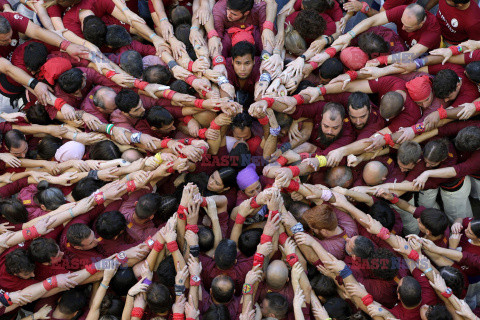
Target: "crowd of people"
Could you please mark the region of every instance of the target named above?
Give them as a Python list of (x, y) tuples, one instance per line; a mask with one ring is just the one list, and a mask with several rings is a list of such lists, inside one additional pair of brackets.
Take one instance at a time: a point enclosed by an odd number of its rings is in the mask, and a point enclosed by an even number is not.
[(480, 8), (475, 0), (432, 0), (416, 3), (412, 0), (177, 0), (0, 0), (0, 119), (1, 143), (0, 160), (0, 320), (73, 319), (101, 320), (156, 319), (185, 320), (327, 320), (331, 319), (476, 320), (480, 315), (480, 67)]

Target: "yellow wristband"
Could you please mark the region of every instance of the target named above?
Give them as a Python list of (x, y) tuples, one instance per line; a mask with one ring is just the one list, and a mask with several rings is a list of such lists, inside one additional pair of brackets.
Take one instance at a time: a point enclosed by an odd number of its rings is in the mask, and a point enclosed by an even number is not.
[(161, 157), (161, 153), (156, 153), (154, 157), (156, 162), (157, 162), (158, 165), (160, 165), (163, 161)]
[(323, 167), (326, 166), (327, 162), (327, 160), (325, 156), (321, 155), (317, 155), (315, 156), (316, 158), (319, 162), (319, 167)]

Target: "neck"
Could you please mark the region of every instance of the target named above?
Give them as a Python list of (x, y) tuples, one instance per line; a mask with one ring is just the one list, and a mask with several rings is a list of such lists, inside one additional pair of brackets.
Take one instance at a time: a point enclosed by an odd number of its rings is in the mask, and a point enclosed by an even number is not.
[(73, 315), (69, 315), (61, 312), (58, 307), (57, 307), (52, 314), (52, 317), (59, 319), (71, 319), (75, 316)]
[(133, 216), (133, 218), (134, 222), (141, 225), (145, 224), (146, 221), (143, 219), (138, 218), (135, 213)]
[(406, 309), (410, 310), (418, 308), (420, 306), (421, 302), (417, 305), (413, 307), (407, 307), (402, 303), (404, 302), (401, 302), (403, 307)]

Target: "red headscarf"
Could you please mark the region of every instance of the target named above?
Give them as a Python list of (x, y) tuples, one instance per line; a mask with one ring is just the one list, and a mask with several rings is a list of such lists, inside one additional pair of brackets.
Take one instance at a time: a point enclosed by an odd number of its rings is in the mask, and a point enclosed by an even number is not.
[(432, 88), (431, 87), (431, 81), (429, 76), (425, 75), (422, 76), (418, 77), (417, 77), (410, 81), (406, 83), (406, 87), (410, 96), (415, 102), (424, 100), (428, 98), (430, 96)]
[(340, 55), (340, 59), (342, 62), (348, 69), (353, 70), (358, 70), (364, 67), (369, 58), (367, 54), (358, 47), (348, 47), (341, 51)]
[(228, 29), (228, 33), (230, 34), (232, 42), (232, 47), (236, 45), (237, 43), (242, 41), (246, 41), (254, 45), (255, 45), (255, 41), (253, 35), (253, 26), (246, 27), (248, 28), (243, 29), (236, 27), (232, 27)]
[(61, 74), (70, 69), (72, 69), (72, 64), (68, 59), (60, 57), (56, 57), (48, 60), (40, 69), (39, 78), (47, 80), (48, 83), (52, 85), (56, 82), (55, 81)]

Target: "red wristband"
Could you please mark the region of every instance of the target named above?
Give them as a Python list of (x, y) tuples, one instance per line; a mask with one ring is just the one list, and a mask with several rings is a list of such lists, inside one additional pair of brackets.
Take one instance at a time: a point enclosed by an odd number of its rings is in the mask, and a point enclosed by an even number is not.
[(355, 71), (350, 70), (345, 73), (350, 77), (351, 82), (352, 81), (353, 81), (357, 79), (358, 77), (358, 73)]
[(178, 250), (178, 245), (176, 241), (172, 241), (167, 243), (167, 248), (170, 253), (172, 253)]
[(210, 39), (215, 36), (218, 37), (219, 37), (218, 32), (214, 29), (210, 31), (209, 31), (207, 35), (207, 38)]
[(262, 234), (260, 240), (260, 244), (269, 243), (267, 242), (272, 242), (272, 236), (264, 234)]
[(159, 252), (163, 250), (164, 246), (164, 244), (160, 242), (158, 240), (154, 242), (153, 249), (154, 251)]
[(259, 123), (263, 126), (268, 124), (269, 123), (269, 119), (268, 116), (264, 116), (266, 117), (260, 118), (258, 119)]
[(263, 24), (263, 29), (268, 29), (272, 31), (274, 31), (274, 26), (273, 22), (269, 21), (265, 21)]
[(194, 280), (194, 277), (196, 276), (190, 276), (190, 286), (199, 286), (201, 282), (200, 277), (197, 276), (196, 278), (200, 279), (197, 281)]
[(301, 158), (301, 160), (304, 160), (311, 157), (312, 156), (308, 153), (304, 152), (305, 153), (301, 153), (299, 154)]
[(173, 139), (165, 138), (167, 139), (163, 139), (161, 143), (161, 148), (163, 149), (168, 148), (168, 142), (172, 140)]
[(181, 220), (186, 220), (186, 215), (184, 211), (187, 210), (187, 207), (183, 206), (184, 205), (179, 205), (177, 212), (178, 218)]
[(189, 75), (185, 80), (185, 82), (191, 86), (192, 86), (194, 80), (195, 80), (198, 78), (194, 75)]
[(195, 232), (193, 233), (198, 233), (199, 229), (198, 225), (193, 225), (187, 224), (186, 226), (186, 230), (189, 230)]
[(326, 53), (332, 58), (336, 55), (337, 51), (334, 47), (331, 47), (327, 48), (324, 52)]
[(292, 193), (290, 192), (298, 191), (300, 186), (298, 182), (294, 180), (291, 180), (289, 186), (286, 188), (287, 192)]
[(370, 10), (370, 8), (367, 2), (362, 2), (362, 7), (361, 12), (365, 14)]
[(194, 62), (193, 61), (189, 61), (187, 69), (188, 71), (193, 72), (193, 66)]
[(241, 215), (237, 213), (235, 220), (235, 224), (244, 224), (244, 223), (246, 219), (246, 218)]
[(361, 299), (364, 305), (367, 306), (373, 303), (374, 302), (373, 298), (371, 294), (368, 294)]
[(92, 275), (96, 274), (99, 271), (96, 268), (94, 263), (90, 264), (85, 266), (86, 271), (90, 273)]
[(63, 51), (66, 51), (69, 46), (70, 46), (71, 42), (67, 40), (63, 40), (60, 45), (60, 49)]
[(325, 96), (327, 93), (327, 91), (325, 87), (323, 85), (321, 88), (320, 86), (320, 91), (322, 96)]
[(203, 139), (207, 139), (206, 138), (205, 134), (208, 129), (209, 128), (202, 128), (204, 129), (200, 129), (198, 132), (198, 136)]
[(218, 55), (214, 57), (212, 61), (213, 66), (215, 66), (221, 64), (226, 65), (226, 63), (225, 59), (222, 55)]
[(173, 313), (172, 316), (172, 320), (184, 320), (185, 318), (185, 314), (183, 313)]
[(390, 236), (390, 233), (388, 229), (384, 227), (382, 227), (380, 231), (377, 235), (377, 237), (383, 240), (387, 240)]
[(474, 104), (476, 112), (479, 112), (480, 110), (480, 101), (475, 101)]
[(452, 292), (451, 288), (447, 287), (447, 290), (441, 293), (441, 295), (448, 299), (449, 298), (453, 295), (453, 290)]
[(439, 114), (440, 119), (443, 120), (441, 119), (446, 119), (448, 117), (447, 114), (446, 110), (443, 107), (443, 106), (437, 109), (437, 110)]
[[(202, 202), (200, 205), (202, 207), (207, 207), (208, 205), (207, 198), (205, 197), (203, 197)], [(204, 153), (206, 153), (205, 151)]]
[(144, 309), (140, 307), (136, 307), (132, 309), (131, 314), (132, 319), (134, 317), (138, 317), (136, 318), (142, 319), (144, 314)]
[(131, 181), (128, 181), (126, 185), (127, 185), (127, 191), (130, 192), (134, 192), (136, 189), (136, 185), (134, 180), (129, 180)]
[(424, 122), (420, 122), (422, 123), (418, 123), (412, 126), (411, 127), (415, 134), (421, 133), (425, 132), (425, 127)]
[(215, 120), (212, 120), (210, 124), (210, 128), (214, 130), (220, 130), (221, 128), (221, 126), (216, 123)]
[(297, 105), (302, 105), (305, 101), (304, 97), (302, 95), (298, 94), (293, 96), (297, 102)]
[(262, 98), (262, 100), (267, 101), (268, 105), (267, 107), (270, 108), (273, 106), (275, 100), (272, 98), (271, 98), (266, 97)]
[(194, 118), (191, 116), (186, 116), (182, 118), (182, 122), (186, 125), (188, 125), (188, 123)]
[(111, 70), (110, 70), (106, 73), (105, 77), (111, 80), (111, 78), (117, 74), (115, 71)]
[(451, 51), (454, 56), (460, 54), (460, 52), (457, 46), (451, 46), (447, 48), (451, 50)]
[(203, 99), (196, 99), (194, 102), (195, 107), (199, 108), (200, 109), (204, 109), (203, 104), (205, 100)]
[(282, 166), (283, 166), (288, 163), (288, 159), (283, 156), (280, 156), (276, 161)]
[(319, 65), (318, 63), (313, 61), (309, 61), (308, 63), (312, 66), (313, 70), (317, 69)]
[(101, 205), (105, 202), (105, 198), (103, 192), (98, 192), (94, 194), (94, 199), (97, 204), (97, 205)]
[(376, 58), (379, 63), (384, 65), (388, 65), (388, 56), (386, 55), (382, 56), (380, 56)]
[(62, 107), (66, 104), (66, 100), (65, 102), (62, 98), (56, 98), (54, 104), (54, 108), (59, 111), (61, 111)]
[(288, 264), (289, 264), (292, 268), (294, 264), (299, 261), (299, 260), (298, 256), (294, 253), (287, 255), (286, 259)]
[(415, 250), (411, 250), (411, 251), (407, 257), (412, 260), (417, 261), (419, 260), (419, 253)]
[(398, 203), (400, 199), (399, 198), (396, 194), (393, 194), (394, 197), (393, 198), (390, 202), (393, 204), (394, 204)]
[(300, 172), (300, 169), (296, 166), (289, 166), (288, 169), (290, 169), (293, 175), (293, 177), (295, 177), (299, 176)]
[(254, 198), (251, 198), (250, 203), (250, 207), (256, 209), (256, 208), (260, 208), (261, 207), (256, 201), (256, 197), (252, 197)]
[(387, 145), (390, 145), (388, 146), (392, 147), (396, 144), (393, 141), (393, 140), (390, 134), (385, 134), (384, 137), (384, 139)]
[(172, 100), (173, 97), (176, 92), (176, 91), (168, 89), (166, 89), (163, 93), (163, 97), (167, 99)]
[(43, 285), (46, 290), (49, 291), (52, 289), (57, 288), (58, 284), (56, 276), (52, 276), (54, 277), (47, 278), (47, 279), (43, 281)]
[(287, 239), (288, 239), (288, 235), (284, 232), (282, 232), (279, 236), (279, 243), (282, 245), (284, 245)]
[(134, 83), (134, 87), (140, 89), (140, 90), (144, 90), (149, 83), (145, 81), (142, 81), (138, 79), (135, 79)]
[(33, 239), (34, 239), (40, 236), (40, 235), (37, 230), (35, 226), (33, 226), (22, 230), (22, 234), (26, 241)]
[(264, 259), (265, 259), (264, 255), (257, 252), (254, 256), (253, 266), (258, 266), (263, 267)]

